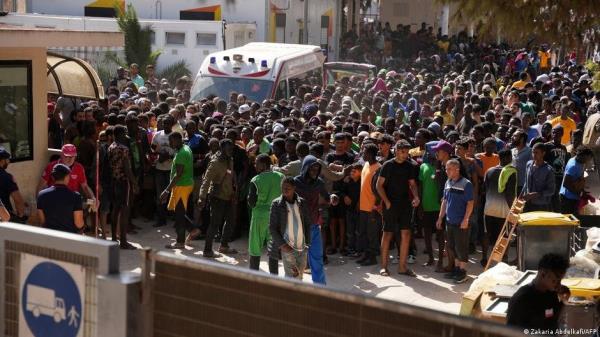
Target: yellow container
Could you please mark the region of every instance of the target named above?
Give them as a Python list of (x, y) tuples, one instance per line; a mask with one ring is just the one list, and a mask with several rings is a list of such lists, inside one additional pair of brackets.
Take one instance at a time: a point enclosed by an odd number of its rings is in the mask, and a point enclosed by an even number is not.
[(600, 297), (600, 279), (582, 278), (571, 278), (569, 279), (564, 279), (560, 282), (569, 288), (571, 293), (571, 296), (576, 297), (583, 297), (587, 299), (592, 299)]
[(519, 215), (519, 224), (523, 226), (579, 226), (579, 221), (574, 215), (570, 214), (564, 214), (549, 212), (537, 211), (539, 212), (533, 212), (523, 213)]

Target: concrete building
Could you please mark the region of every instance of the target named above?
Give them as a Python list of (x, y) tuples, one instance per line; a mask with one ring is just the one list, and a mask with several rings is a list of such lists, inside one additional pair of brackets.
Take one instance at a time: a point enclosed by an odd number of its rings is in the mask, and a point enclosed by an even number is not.
[[(158, 0), (120, 0), (122, 5), (133, 4), (140, 19), (173, 20), (225, 21), (240, 23), (246, 22), (257, 24), (256, 41), (298, 43), (303, 43), (317, 45), (325, 49), (332, 60), (337, 57), (340, 26), (341, 0), (207, 0), (203, 1), (193, 0), (180, 0), (176, 1)], [(74, 16), (95, 15), (112, 16), (112, 0), (54, 0), (52, 1), (34, 1), (28, 2), (27, 13), (33, 13)]]

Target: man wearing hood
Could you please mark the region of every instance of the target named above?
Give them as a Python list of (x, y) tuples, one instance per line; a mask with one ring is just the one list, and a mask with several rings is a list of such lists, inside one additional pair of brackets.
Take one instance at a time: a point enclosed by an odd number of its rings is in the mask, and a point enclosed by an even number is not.
[(325, 284), (326, 282), (323, 264), (323, 248), (320, 227), (322, 221), (319, 210), (321, 197), (326, 202), (330, 202), (334, 206), (339, 200), (335, 194), (329, 195), (325, 187), (323, 180), (319, 178), (322, 166), (314, 155), (307, 155), (303, 161), (300, 175), (295, 178), (296, 186), (296, 191), (300, 197), (304, 199), (309, 210), (309, 218), (311, 223), (310, 244), (308, 258), (311, 270), (312, 279), (314, 283)]

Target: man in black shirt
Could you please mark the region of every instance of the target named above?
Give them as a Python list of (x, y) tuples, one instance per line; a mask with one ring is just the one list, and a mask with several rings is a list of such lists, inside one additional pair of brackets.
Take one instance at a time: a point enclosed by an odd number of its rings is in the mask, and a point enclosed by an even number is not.
[(565, 146), (561, 144), (561, 142), (564, 131), (563, 126), (558, 125), (553, 128), (551, 133), (552, 141), (546, 143), (546, 148), (545, 161), (549, 163), (554, 170), (555, 176), (555, 193), (552, 199), (552, 208), (554, 212), (561, 212), (559, 196), (558, 198), (564, 174), (564, 170), (567, 162), (569, 159), (569, 154)]
[[(558, 327), (558, 320), (562, 306), (561, 300), (565, 300), (569, 298), (570, 294), (568, 288), (561, 285), (561, 281), (569, 265), (568, 261), (565, 257), (550, 253), (543, 256), (538, 265), (538, 273), (535, 279), (529, 284), (522, 287), (514, 294), (509, 303), (507, 314), (507, 325), (518, 327), (530, 330), (526, 333), (533, 335), (542, 334), (553, 334)], [(541, 330), (550, 331), (545, 332)]]
[[(331, 255), (337, 252), (338, 247), (342, 255), (347, 255), (346, 244), (346, 228), (345, 224), (346, 210), (344, 203), (340, 203), (335, 206), (332, 206), (329, 210), (330, 224), (329, 222), (330, 238), (330, 244), (326, 254)], [(329, 164), (335, 164), (347, 167), (354, 163), (355, 159), (355, 156), (349, 152), (346, 134), (344, 133), (337, 133), (334, 137), (335, 151), (326, 155), (326, 162)], [(342, 191), (344, 188), (344, 182), (340, 180), (341, 181), (334, 182), (332, 192), (342, 197)]]
[(58, 164), (53, 167), (51, 175), (54, 181), (54, 185), (41, 191), (38, 195), (37, 200), (37, 210), (38, 216), (43, 227), (51, 229), (74, 233), (78, 232), (84, 227), (82, 201), (80, 194), (72, 191), (67, 187), (69, 182), (71, 171), (69, 167), (63, 164)]
[(407, 140), (400, 140), (396, 145), (395, 158), (386, 162), (382, 167), (380, 175), (377, 181), (377, 190), (384, 204), (383, 217), (384, 221), (383, 232), (384, 230), (381, 246), (381, 267), (380, 274), (383, 276), (389, 276), (389, 272), (387, 268), (389, 257), (389, 248), (390, 242), (394, 236), (401, 234), (400, 243), (399, 274), (415, 277), (417, 275), (411, 270), (407, 268), (407, 260), (412, 230), (411, 225), (411, 215), (412, 207), (418, 207), (420, 202), (416, 180), (418, 176), (418, 172), (416, 164), (410, 160), (408, 152), (412, 145)]
[[(5, 208), (9, 212), (11, 220), (15, 222), (25, 223), (27, 219), (25, 215), (25, 202), (13, 177), (12, 174), (8, 173), (7, 169), (10, 162), (11, 154), (1, 146), (0, 148), (0, 199), (3, 203)], [(15, 205), (15, 208), (12, 207), (11, 198)]]

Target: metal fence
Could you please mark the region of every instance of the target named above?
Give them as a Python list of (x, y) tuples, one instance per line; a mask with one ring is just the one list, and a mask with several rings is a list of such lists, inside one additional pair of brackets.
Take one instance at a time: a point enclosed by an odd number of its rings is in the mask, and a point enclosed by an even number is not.
[(474, 337), (478, 336), (497, 337), (522, 336), (520, 332), (498, 324), (443, 313), (409, 305), (354, 294), (331, 290), (321, 287), (247, 271), (241, 271), (229, 266), (165, 253), (159, 253), (153, 256), (155, 276), (151, 286), (153, 306), (152, 323), (153, 330), (152, 335), (156, 337), (219, 336), (266, 336), (306, 337), (363, 336)]

